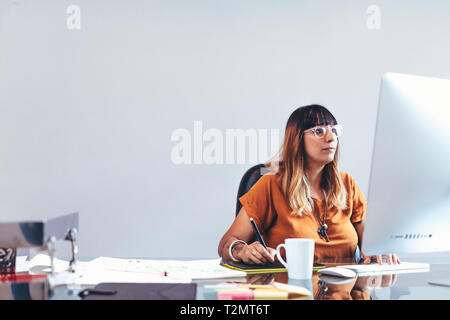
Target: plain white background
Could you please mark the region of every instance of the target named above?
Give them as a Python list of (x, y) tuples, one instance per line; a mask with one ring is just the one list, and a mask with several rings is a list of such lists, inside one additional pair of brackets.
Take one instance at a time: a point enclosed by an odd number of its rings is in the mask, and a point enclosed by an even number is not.
[[(170, 154), (176, 143), (170, 139), (173, 131), (183, 127), (193, 134), (194, 121), (202, 121), (204, 129), (215, 128), (224, 134), (227, 129), (279, 129), (282, 136), (288, 116), (298, 106), (317, 102), (329, 107), (345, 130), (341, 143), (341, 170), (350, 172), (367, 196), (380, 78), (387, 71), (450, 78), (450, 2), (446, 1), (294, 1), (124, 1), (88, 0), (58, 1), (8, 1), (0, 2), (0, 216), (3, 221), (42, 219), (76, 211), (80, 212), (79, 257), (110, 256), (117, 257), (216, 258), (218, 242), (234, 218), (237, 189), (242, 175), (253, 164), (218, 164), (174, 165)], [(66, 11), (71, 4), (80, 8), (79, 29), (69, 29), (67, 23), (74, 13)], [(372, 4), (379, 8), (379, 16), (367, 10)]]

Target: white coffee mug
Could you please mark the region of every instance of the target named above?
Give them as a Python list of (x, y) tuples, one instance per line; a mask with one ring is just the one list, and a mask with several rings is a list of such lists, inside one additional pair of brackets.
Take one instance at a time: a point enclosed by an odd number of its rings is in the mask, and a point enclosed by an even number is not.
[[(312, 275), (314, 258), (314, 239), (290, 238), (285, 240), (285, 244), (279, 244), (276, 249), (276, 254), (279, 261), (287, 268), (288, 272), (288, 277), (294, 279), (311, 279)], [(286, 256), (287, 262), (283, 260), (280, 254), (280, 249), (284, 247), (286, 252)]]

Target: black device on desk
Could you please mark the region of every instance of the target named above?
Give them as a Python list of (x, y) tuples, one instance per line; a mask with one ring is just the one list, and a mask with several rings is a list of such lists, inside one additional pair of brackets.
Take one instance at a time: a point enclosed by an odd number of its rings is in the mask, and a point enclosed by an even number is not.
[(196, 298), (197, 288), (197, 283), (101, 283), (92, 289), (86, 289), (78, 293), (83, 300), (193, 300)]

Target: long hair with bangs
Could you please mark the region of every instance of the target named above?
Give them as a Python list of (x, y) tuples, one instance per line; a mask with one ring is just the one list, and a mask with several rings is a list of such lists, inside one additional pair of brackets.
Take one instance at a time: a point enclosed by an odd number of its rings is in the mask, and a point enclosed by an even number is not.
[[(310, 184), (305, 172), (306, 156), (304, 144), (304, 131), (318, 125), (336, 125), (337, 121), (328, 109), (320, 105), (308, 105), (296, 109), (290, 116), (286, 125), (284, 140), (278, 155), (279, 155), (277, 172), (282, 190), (292, 210), (292, 214), (302, 216), (303, 212), (310, 214), (313, 210), (313, 203), (311, 195)], [(325, 195), (327, 202), (328, 208), (335, 207), (343, 211), (347, 206), (347, 192), (338, 169), (339, 147), (338, 143), (333, 161), (325, 165), (320, 183), (320, 187), (325, 191)], [(270, 166), (275, 167), (271, 163)]]

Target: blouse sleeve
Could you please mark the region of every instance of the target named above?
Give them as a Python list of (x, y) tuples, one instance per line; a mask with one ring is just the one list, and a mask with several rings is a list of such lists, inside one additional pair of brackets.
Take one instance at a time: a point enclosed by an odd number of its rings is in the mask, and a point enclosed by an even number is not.
[(252, 187), (247, 193), (239, 198), (242, 205), (245, 209), (249, 217), (253, 218), (256, 224), (263, 234), (265, 230), (269, 229), (275, 216), (272, 204), (271, 189), (271, 183), (275, 176), (268, 174), (261, 177)]
[(350, 182), (351, 190), (351, 194), (352, 198), (350, 199), (352, 203), (352, 209), (351, 222), (354, 223), (360, 222), (366, 218), (367, 204), (366, 200), (363, 194), (355, 180), (351, 177), (350, 176), (351, 184)]

